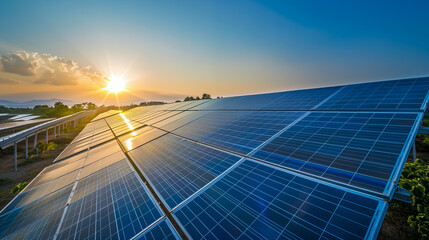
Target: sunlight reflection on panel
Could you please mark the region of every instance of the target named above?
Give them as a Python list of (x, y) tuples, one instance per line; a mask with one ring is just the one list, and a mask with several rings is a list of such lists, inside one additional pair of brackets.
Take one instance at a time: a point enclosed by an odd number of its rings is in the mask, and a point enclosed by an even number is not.
[(130, 138), (125, 141), (126, 145), (126, 146), (128, 150), (129, 151), (133, 149), (132, 144), (132, 142), (133, 138)]
[(129, 119), (127, 119), (123, 113), (118, 114), (123, 118), (128, 127), (131, 131), (135, 129), (134, 128)]

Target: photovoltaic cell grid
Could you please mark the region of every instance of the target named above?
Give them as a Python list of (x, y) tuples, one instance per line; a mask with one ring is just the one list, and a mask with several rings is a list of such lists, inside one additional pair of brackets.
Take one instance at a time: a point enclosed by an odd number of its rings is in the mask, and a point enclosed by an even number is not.
[(104, 118), (114, 115), (118, 114), (122, 111), (116, 110), (109, 110), (109, 111), (102, 113), (97, 116), (92, 120), (93, 122), (98, 120)]
[(181, 239), (180, 237), (174, 228), (171, 224), (168, 219), (164, 219), (149, 229), (143, 232), (137, 239), (142, 240), (154, 240), (161, 239), (172, 240)]
[(317, 106), (322, 101), (339, 89), (339, 87), (332, 87), (330, 88), (326, 88), (303, 90), (284, 92), (264, 94), (216, 99), (204, 104), (191, 108), (194, 110), (228, 110), (226, 109), (246, 110), (309, 110)]
[[(68, 208), (64, 216), (64, 221), (59, 232), (58, 239), (80, 239), (84, 238), (99, 239), (128, 239), (132, 237), (154, 222), (163, 215), (144, 187), (136, 174), (133, 172), (116, 179), (108, 184), (100, 184), (88, 194), (73, 201)], [(92, 188), (91, 182), (83, 183), (87, 188)], [(100, 175), (97, 177), (104, 177)]]
[[(271, 239), (278, 238), (371, 239), (376, 237), (394, 187), (407, 155), (428, 102), (429, 78), (420, 78), (266, 94), (142, 107), (123, 112), (113, 112), (100, 115), (84, 129), (73, 142), (62, 159), (42, 172), (34, 182), (0, 213), (0, 237), (13, 239), (36, 238), (50, 239), (58, 232), (57, 239), (70, 238), (127, 239), (135, 236), (139, 239), (180, 238), (170, 221), (162, 213), (115, 140), (105, 143), (106, 136), (115, 133), (122, 146), (149, 184), (171, 212), (181, 228), (191, 238), (254, 238)], [(62, 181), (73, 171), (79, 172), (76, 181)], [(90, 149), (74, 155), (84, 146)]]
[(189, 141), (180, 138), (172, 135), (165, 135), (158, 140), (148, 143), (129, 152), (130, 157), (135, 160), (136, 164), (170, 209), (174, 208), (178, 204), (193, 194), (198, 190), (225, 171), (241, 158), (236, 156)]
[[(58, 163), (60, 167), (50, 171), (44, 171), (29, 185), (34, 187), (18, 195), (0, 214), (0, 221), (2, 225), (0, 229), (0, 236), (12, 239), (29, 237), (30, 238), (48, 239), (53, 237), (58, 230), (58, 239), (73, 238), (128, 239), (141, 231), (163, 216), (161, 211), (131, 166), (116, 141), (104, 144), (95, 148), (90, 148), (87, 152), (69, 158), (63, 161), (72, 160), (67, 164)], [(75, 166), (78, 162), (81, 168), (77, 170)], [(67, 225), (60, 224), (61, 217)], [(43, 226), (49, 222), (50, 226)], [(55, 167), (55, 164), (49, 168)]]
[[(242, 154), (247, 154), (281, 130), (302, 116), (303, 112), (242, 112), (235, 114), (228, 112), (218, 112), (214, 111), (206, 114), (172, 131), (174, 133), (224, 149), (236, 152)], [(198, 112), (193, 115), (198, 115)]]
[(61, 209), (65, 207), (68, 198), (72, 190), (72, 185), (69, 186), (52, 193), (30, 203), (21, 207), (5, 213), (0, 216), (0, 237), (2, 238), (8, 235), (20, 230), (25, 227), (32, 224), (56, 211)]
[(391, 113), (327, 113), (313, 112), (288, 129), (253, 155), (253, 157), (325, 178), (385, 194), (390, 197), (390, 193), (384, 192), (387, 184), (392, 184), (391, 176), (395, 167), (405, 162), (409, 152), (404, 152), (404, 145), (410, 141), (409, 134), (414, 126), (418, 123), (417, 114)]
[(375, 228), (373, 219), (381, 216), (388, 203), (375, 198), (367, 197), (300, 177), (280, 170), (247, 160), (195, 198), (174, 212), (174, 214), (191, 238), (196, 239), (318, 239), (319, 237), (327, 239), (362, 239), (369, 236)]
[(427, 96), (429, 87), (429, 77), (424, 78), (400, 80), (378, 82), (345, 86), (340, 92), (317, 108), (320, 109), (349, 110), (408, 110), (412, 111), (421, 110), (425, 110), (427, 106), (427, 102), (423, 102)]

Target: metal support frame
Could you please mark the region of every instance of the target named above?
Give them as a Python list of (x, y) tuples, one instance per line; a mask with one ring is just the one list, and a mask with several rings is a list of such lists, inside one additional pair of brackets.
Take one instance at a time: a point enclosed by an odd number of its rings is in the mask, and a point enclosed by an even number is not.
[(416, 147), (415, 142), (414, 140), (412, 149), (413, 153), (413, 162), (417, 161), (416, 160)]
[(402, 188), (398, 186), (393, 196), (394, 199), (402, 201), (407, 203), (411, 203), (411, 195), (410, 191)]
[[(45, 131), (46, 141), (47, 145), (49, 142), (49, 129), (53, 127), (53, 139), (56, 139), (57, 135), (65, 134), (66, 127), (72, 127), (77, 128), (78, 123), (84, 122), (87, 118), (84, 116), (74, 116), (76, 114), (72, 114), (71, 116), (58, 119), (53, 121), (52, 125), (44, 123), (29, 129), (30, 131), (25, 130), (21, 132), (16, 136), (12, 136), (8, 139), (9, 138), (3, 139), (0, 143), (0, 148), (7, 147), (13, 145), (14, 149), (14, 171), (17, 172), (18, 147), (19, 142), (23, 140), (25, 141), (25, 158), (28, 159), (29, 157), (29, 138), (34, 135), (34, 147), (36, 155), (38, 156), (38, 150), (37, 146), (38, 138), (38, 133)], [(94, 112), (95, 111), (90, 111), (85, 114)], [(77, 113), (78, 114), (82, 113)]]
[(28, 135), (25, 139), (25, 158), (28, 159)]
[(421, 126), (419, 129), (418, 134), (429, 134), (429, 127)]
[(14, 171), (17, 172), (17, 142), (14, 142)]
[(34, 148), (36, 148), (37, 144), (37, 131), (34, 136)]

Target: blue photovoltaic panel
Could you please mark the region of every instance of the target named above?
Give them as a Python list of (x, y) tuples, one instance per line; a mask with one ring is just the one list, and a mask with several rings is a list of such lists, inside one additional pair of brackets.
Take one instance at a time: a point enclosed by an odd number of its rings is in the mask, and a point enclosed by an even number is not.
[(318, 109), (349, 110), (359, 109), (362, 110), (407, 110), (414, 111), (425, 110), (426, 106), (422, 105), (429, 99), (426, 98), (429, 90), (429, 77), (421, 78), (387, 81), (358, 84), (346, 86), (334, 96), (317, 108)]
[(180, 111), (165, 111), (165, 114), (160, 115), (152, 118), (141, 120), (136, 120), (138, 121), (148, 125), (152, 125), (158, 123), (158, 122), (168, 120), (168, 119), (173, 117), (177, 115), (181, 115), (183, 113)]
[(192, 110), (256, 110), (308, 110), (312, 109), (329, 96), (337, 91), (340, 87), (331, 87), (329, 88), (323, 88), (282, 92), (264, 94), (243, 96), (215, 99), (201, 105), (195, 106)]
[(77, 173), (76, 171), (71, 174), (67, 174), (63, 176), (28, 190), (27, 189), (17, 196), (2, 210), (2, 214), (11, 210), (22, 206), (30, 203), (47, 195), (64, 187), (68, 186), (72, 184), (76, 181)]
[(233, 114), (227, 111), (213, 111), (173, 131), (173, 133), (212, 145), (228, 150), (243, 154), (247, 154), (274, 135), (304, 114), (301, 112), (275, 112), (265, 111), (241, 112)]
[(145, 144), (163, 135), (167, 134), (167, 132), (153, 128), (149, 126), (142, 128), (125, 135), (119, 137), (119, 139), (124, 147), (125, 147), (127, 151), (129, 151), (140, 146), (141, 145)]
[[(126, 159), (113, 163), (97, 171), (92, 169), (91, 172), (95, 172), (90, 175), (85, 174), (84, 169), (89, 168), (94, 164), (88, 166), (83, 169), (77, 186), (74, 192), (72, 202), (77, 200), (107, 185), (111, 184), (124, 176), (129, 174), (133, 171)], [(100, 160), (109, 163), (110, 159)]]
[[(150, 112), (142, 114), (136, 115), (131, 115), (130, 118), (133, 122), (134, 121), (141, 123), (145, 123), (146, 125), (146, 121), (149, 121), (153, 119), (159, 119), (168, 118), (168, 117), (178, 113), (180, 112), (170, 111), (158, 111), (154, 112)], [(126, 112), (125, 115), (127, 115)]]
[(230, 167), (241, 158), (236, 156), (214, 149), (171, 135), (166, 135), (154, 141), (133, 150), (129, 152), (129, 155), (146, 177), (151, 184), (159, 194), (170, 209), (174, 208), (178, 204), (190, 196)]
[(159, 239), (172, 240), (177, 240), (181, 239), (176, 231), (169, 221), (167, 219), (164, 219), (146, 231), (136, 239), (143, 240), (155, 240)]
[(2, 238), (10, 234), (38, 221), (47, 216), (60, 209), (64, 208), (72, 190), (72, 185), (68, 186), (39, 199), (21, 207), (13, 210), (6, 213), (2, 213), (0, 217), (0, 237)]
[[(152, 126), (163, 129), (163, 130), (168, 131), (172, 131), (191, 122), (195, 121), (204, 116), (212, 112), (208, 111), (187, 111), (185, 112), (180, 112), (180, 113), (153, 124)], [(240, 116), (241, 116), (240, 113), (234, 113), (236, 114)]]
[(391, 193), (385, 191), (387, 185), (392, 183), (390, 178), (395, 167), (405, 163), (408, 152), (404, 152), (405, 146), (412, 141), (411, 132), (416, 130), (418, 114), (392, 113), (371, 113), (313, 112), (295, 124), (254, 154), (253, 157), (332, 180), (389, 195)]
[(58, 180), (60, 184), (67, 185), (75, 181), (78, 174), (78, 171), (75, 169), (61, 168), (56, 171), (41, 172), (26, 188), (25, 191), (28, 191), (43, 184), (47, 184), (53, 180)]
[(21, 228), (15, 232), (8, 235), (1, 239), (31, 240), (34, 239), (52, 239), (54, 236), (63, 213), (64, 209), (61, 209), (37, 221), (32, 224), (27, 225)]
[(185, 110), (192, 109), (197, 106), (201, 105), (210, 101), (211, 100), (198, 100), (196, 101), (189, 101), (176, 104), (168, 104), (172, 106), (171, 107), (167, 107), (169, 105), (165, 105), (167, 106), (162, 110), (177, 110), (175, 111), (181, 110)]
[(291, 91), (282, 93), (279, 97), (269, 101), (263, 106), (258, 109), (265, 110), (308, 110), (312, 109), (329, 97), (337, 92), (341, 87), (330, 87), (328, 88), (322, 88), (303, 90)]
[(378, 220), (383, 218), (387, 203), (380, 199), (360, 195), (343, 189), (337, 188), (294, 175), (275, 168), (246, 160), (196, 197), (179, 208), (173, 213), (190, 237), (194, 239), (320, 239), (362, 239), (372, 236), (377, 229)]
[[(52, 239), (58, 230), (57, 239), (81, 239), (85, 238), (108, 239), (181, 239), (176, 231), (187, 234), (194, 239), (227, 239), (231, 238), (254, 239), (375, 239), (383, 220), (388, 203), (391, 198), (429, 100), (429, 77), (323, 88), (195, 101), (140, 107), (123, 112), (111, 111), (99, 115), (96, 121), (89, 123), (55, 161), (54, 165), (48, 167), (0, 213), (0, 239)], [(157, 204), (171, 211), (175, 219), (165, 216)], [(138, 167), (139, 176), (129, 161)], [(142, 174), (147, 182), (143, 185)]]
[(161, 210), (157, 206), (135, 173), (131, 173), (109, 184), (99, 188), (95, 191), (76, 201), (71, 203), (67, 209), (58, 237), (58, 239), (81, 239), (85, 238), (104, 239), (130, 239), (162, 216)]

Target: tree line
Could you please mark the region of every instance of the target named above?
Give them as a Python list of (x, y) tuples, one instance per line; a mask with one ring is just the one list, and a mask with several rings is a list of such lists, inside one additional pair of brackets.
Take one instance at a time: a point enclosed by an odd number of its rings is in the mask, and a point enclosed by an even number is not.
[(55, 102), (54, 106), (42, 105), (37, 105), (32, 108), (11, 108), (0, 105), (0, 113), (21, 114), (31, 114), (40, 116), (44, 118), (53, 118), (60, 117), (72, 114), (80, 111), (87, 110), (93, 110), (97, 108), (95, 104), (91, 102), (87, 102), (76, 104), (71, 107), (69, 107), (59, 100), (58, 102)]
[[(21, 114), (28, 114), (37, 115), (43, 118), (56, 118), (61, 117), (85, 110), (97, 110), (101, 112), (109, 110), (117, 109), (126, 110), (136, 107), (143, 106), (150, 106), (157, 105), (166, 104), (166, 102), (158, 101), (154, 101), (142, 102), (139, 104), (132, 104), (120, 107), (112, 105), (113, 106), (104, 106), (106, 105), (98, 106), (91, 102), (85, 102), (74, 105), (70, 107), (60, 101), (55, 102), (53, 106), (43, 105), (37, 105), (32, 108), (18, 108), (6, 107), (0, 104), (0, 113)], [(191, 101), (205, 99), (211, 99), (211, 94), (205, 93), (200, 96), (192, 97), (194, 96), (188, 96), (182, 101)], [(179, 99), (175, 102), (181, 102)]]
[(190, 101), (197, 100), (208, 99), (212, 99), (210, 94), (204, 93), (201, 98), (198, 96), (195, 97), (195, 98), (192, 96), (188, 96), (182, 101)]

